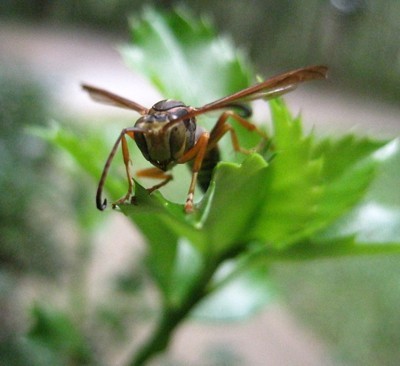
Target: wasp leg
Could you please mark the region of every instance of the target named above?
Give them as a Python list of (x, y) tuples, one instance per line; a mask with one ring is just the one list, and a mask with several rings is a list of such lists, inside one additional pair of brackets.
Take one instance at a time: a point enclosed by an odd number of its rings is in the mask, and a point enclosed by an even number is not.
[(203, 132), (198, 139), (195, 145), (184, 154), (177, 162), (181, 164), (185, 163), (194, 159), (192, 170), (192, 177), (185, 205), (185, 212), (189, 213), (193, 212), (193, 205), (194, 193), (196, 185), (198, 174), (202, 164), (207, 148), (208, 143), (210, 136), (208, 132)]
[(157, 184), (152, 187), (147, 189), (148, 192), (151, 193), (156, 190), (157, 190), (165, 185), (174, 178), (171, 174), (167, 174), (163, 171), (156, 167), (152, 167), (150, 168), (149, 168), (137, 171), (136, 174), (139, 177), (151, 178), (158, 179), (162, 179), (163, 181), (158, 184)]
[(124, 129), (121, 134), (121, 143), (123, 160), (125, 168), (128, 184), (128, 190), (125, 196), (116, 201), (112, 204), (113, 208), (119, 204), (125, 203), (131, 199), (134, 185), (132, 175), (131, 177), (130, 168), (131, 160), (130, 158), (127, 140), (126, 141), (125, 135), (127, 135), (132, 138), (134, 139), (134, 135), (132, 131), (129, 131), (129, 129)]
[[(210, 140), (207, 149), (208, 151), (214, 148), (217, 144), (220, 139), (228, 132), (230, 132), (232, 144), (235, 151), (237, 151), (248, 154), (254, 151), (250, 150), (241, 147), (235, 130), (230, 124), (226, 122), (229, 117), (233, 118), (245, 128), (250, 131), (253, 131), (259, 135), (263, 138), (263, 142), (267, 141), (269, 138), (266, 134), (255, 125), (247, 120), (236, 113), (232, 111), (225, 111), (219, 118), (216, 124), (212, 130), (210, 134)], [(255, 150), (258, 151), (257, 147)]]
[(134, 139), (134, 132), (132, 128), (124, 128), (121, 132), (112, 149), (105, 164), (98, 186), (96, 196), (96, 205), (99, 210), (104, 210), (107, 205), (107, 199), (102, 200), (102, 192), (111, 163), (116, 153), (120, 143), (121, 143), (122, 147), (123, 160), (125, 165), (126, 173), (128, 181), (128, 193), (124, 197), (113, 204), (113, 206), (124, 201), (128, 199), (132, 193), (133, 187), (133, 181), (129, 169), (129, 165), (130, 161), (129, 152), (125, 135), (127, 135)]

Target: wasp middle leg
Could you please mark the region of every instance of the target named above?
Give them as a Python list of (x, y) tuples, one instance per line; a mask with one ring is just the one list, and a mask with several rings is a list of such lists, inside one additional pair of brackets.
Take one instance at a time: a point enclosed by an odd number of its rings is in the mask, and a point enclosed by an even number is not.
[(232, 111), (225, 111), (219, 118), (216, 124), (212, 130), (210, 134), (210, 140), (207, 149), (209, 151), (217, 146), (217, 144), (222, 137), (228, 132), (230, 133), (232, 145), (235, 151), (241, 152), (246, 154), (250, 154), (258, 149), (250, 150), (241, 147), (235, 130), (231, 124), (226, 121), (230, 117), (237, 121), (238, 123), (249, 131), (253, 131), (263, 138), (263, 142), (270, 140), (268, 136), (254, 124), (250, 122), (238, 114)]

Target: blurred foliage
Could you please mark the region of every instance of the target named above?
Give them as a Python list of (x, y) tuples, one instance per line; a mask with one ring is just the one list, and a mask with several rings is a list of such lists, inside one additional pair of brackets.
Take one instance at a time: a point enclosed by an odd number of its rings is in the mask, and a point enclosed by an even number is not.
[(48, 364), (57, 365), (65, 365), (69, 364), (78, 365), (89, 364), (91, 359), (89, 346), (86, 346), (86, 342), (76, 324), (65, 314), (61, 312), (53, 310), (47, 310), (42, 307), (36, 306), (33, 310), (33, 316), (34, 322), (28, 336), (32, 343), (39, 347), (42, 345), (43, 349), (48, 348), (53, 351), (52, 356), (49, 351), (49, 360), (54, 359)]
[[(99, 299), (91, 300), (88, 291), (88, 276), (94, 254), (93, 245), (93, 236), (98, 230), (101, 218), (88, 202), (92, 203), (92, 197), (88, 192), (88, 177), (76, 170), (65, 156), (54, 155), (54, 149), (32, 133), (37, 127), (49, 124), (50, 116), (54, 116), (51, 100), (42, 85), (25, 70), (3, 63), (0, 70), (0, 185), (2, 189), (0, 195), (0, 364), (10, 366), (28, 366), (101, 364), (100, 360), (107, 357), (107, 346), (111, 341), (125, 339), (127, 330), (132, 331), (131, 322), (138, 324), (152, 314), (143, 296), (141, 266), (133, 265), (121, 272), (107, 284), (112, 294), (107, 300)], [(132, 297), (140, 298), (136, 304)]]
[(42, 126), (47, 123), (48, 116), (47, 97), (41, 85), (23, 70), (17, 70), (9, 65), (3, 65), (0, 69), (0, 157), (0, 234), (0, 306), (1, 310), (0, 321), (0, 358), (6, 365), (29, 365), (28, 360), (32, 360), (30, 352), (17, 337), (23, 327), (23, 317), (21, 313), (25, 304), (16, 304), (21, 284), (30, 278), (38, 276), (42, 278), (58, 278), (63, 268), (63, 261), (61, 245), (56, 244), (53, 228), (54, 218), (49, 215), (47, 203), (51, 195), (50, 148), (39, 139), (26, 132), (27, 127)]
[[(398, 85), (400, 80), (400, 70), (398, 66), (399, 43), (398, 38), (400, 19), (400, 2), (396, 0), (379, 1), (357, 0), (306, 0), (302, 1), (276, 0), (252, 0), (248, 2), (231, 0), (228, 7), (226, 1), (195, 0), (184, 3), (198, 14), (204, 14), (212, 16), (221, 32), (232, 34), (238, 44), (249, 50), (251, 56), (264, 70), (273, 68), (281, 70), (307, 64), (328, 63), (341, 87), (347, 85), (358, 91), (398, 102), (400, 96)], [(76, 0), (60, 1), (41, 0), (33, 2), (28, 0), (3, 0), (0, 5), (0, 15), (45, 20), (54, 22), (88, 25), (109, 31), (126, 31), (126, 17), (139, 14), (146, 2), (139, 0)], [(159, 9), (172, 8), (183, 3), (178, 0), (155, 0), (151, 3)]]
[(51, 234), (40, 226), (40, 216), (45, 219), (47, 214), (40, 212), (40, 202), (47, 199), (48, 183), (46, 177), (49, 167), (49, 148), (40, 140), (28, 134), (24, 128), (31, 126), (44, 126), (47, 122), (48, 114), (44, 90), (32, 80), (11, 74), (6, 74), (4, 69), (0, 69), (0, 185), (2, 189), (0, 193), (0, 230), (1, 234), (0, 259), (3, 269), (7, 268), (14, 272), (37, 272), (43, 274), (50, 274), (54, 272), (58, 265), (54, 262), (57, 258), (51, 244)]
[(340, 364), (373, 366), (378, 365), (385, 365), (396, 366), (400, 357), (400, 315), (398, 309), (398, 305), (400, 301), (400, 270), (399, 261), (399, 255), (352, 258), (347, 258), (335, 261), (329, 260), (304, 263), (299, 262), (288, 265), (275, 264), (271, 270), (272, 277), (280, 286), (285, 302), (293, 313), (305, 324), (313, 329), (314, 333), (326, 342), (334, 357)]

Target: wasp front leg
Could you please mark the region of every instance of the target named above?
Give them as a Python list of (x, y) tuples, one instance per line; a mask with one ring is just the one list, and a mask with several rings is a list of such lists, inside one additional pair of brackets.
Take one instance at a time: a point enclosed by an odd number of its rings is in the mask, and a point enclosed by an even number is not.
[(127, 139), (126, 141), (125, 134), (126, 134), (132, 138), (134, 138), (134, 137), (133, 133), (128, 131), (123, 134), (121, 140), (122, 153), (128, 184), (128, 190), (125, 196), (116, 201), (112, 204), (113, 208), (114, 208), (118, 205), (124, 203), (128, 201), (132, 198), (132, 194), (134, 185), (132, 175), (131, 177), (130, 169), (131, 161), (128, 146)]
[(109, 170), (112, 161), (117, 151), (121, 143), (122, 149), (123, 160), (125, 167), (128, 183), (128, 192), (124, 197), (117, 201), (113, 203), (113, 207), (118, 204), (122, 203), (130, 199), (133, 189), (133, 181), (132, 177), (130, 173), (130, 159), (127, 141), (125, 135), (127, 135), (132, 138), (134, 138), (134, 128), (124, 128), (121, 132), (112, 149), (105, 164), (98, 186), (96, 197), (96, 205), (99, 210), (104, 210), (108, 204), (106, 199), (102, 200), (102, 193), (104, 186)]

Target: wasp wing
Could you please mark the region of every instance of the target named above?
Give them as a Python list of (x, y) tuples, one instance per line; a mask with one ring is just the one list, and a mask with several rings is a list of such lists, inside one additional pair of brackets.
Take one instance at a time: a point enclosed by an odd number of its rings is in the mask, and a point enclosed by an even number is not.
[(272, 99), (287, 93), (297, 88), (297, 84), (289, 84), (289, 85), (278, 87), (268, 90), (257, 92), (253, 94), (247, 96), (240, 99), (240, 102), (249, 102), (260, 99), (267, 100)]
[(95, 101), (100, 103), (119, 107), (137, 111), (141, 114), (145, 114), (148, 110), (148, 109), (135, 102), (125, 98), (112, 93), (103, 89), (84, 84), (81, 84), (82, 88), (89, 93), (90, 97)]
[(227, 96), (205, 105), (199, 108), (192, 108), (187, 115), (178, 118), (166, 124), (163, 128), (165, 130), (185, 119), (190, 118), (212, 111), (238, 105), (243, 102), (252, 101), (258, 99), (271, 99), (282, 95), (295, 89), (299, 83), (311, 80), (326, 79), (328, 70), (327, 66), (317, 65), (298, 69), (281, 74)]
[(205, 105), (203, 107), (195, 109), (193, 113), (195, 116), (210, 111), (227, 107), (234, 102), (243, 102), (259, 99), (271, 99), (284, 94), (295, 89), (298, 84), (305, 81), (321, 79), (326, 79), (327, 75), (327, 67), (318, 65), (298, 69), (282, 74), (276, 76), (232, 94)]

